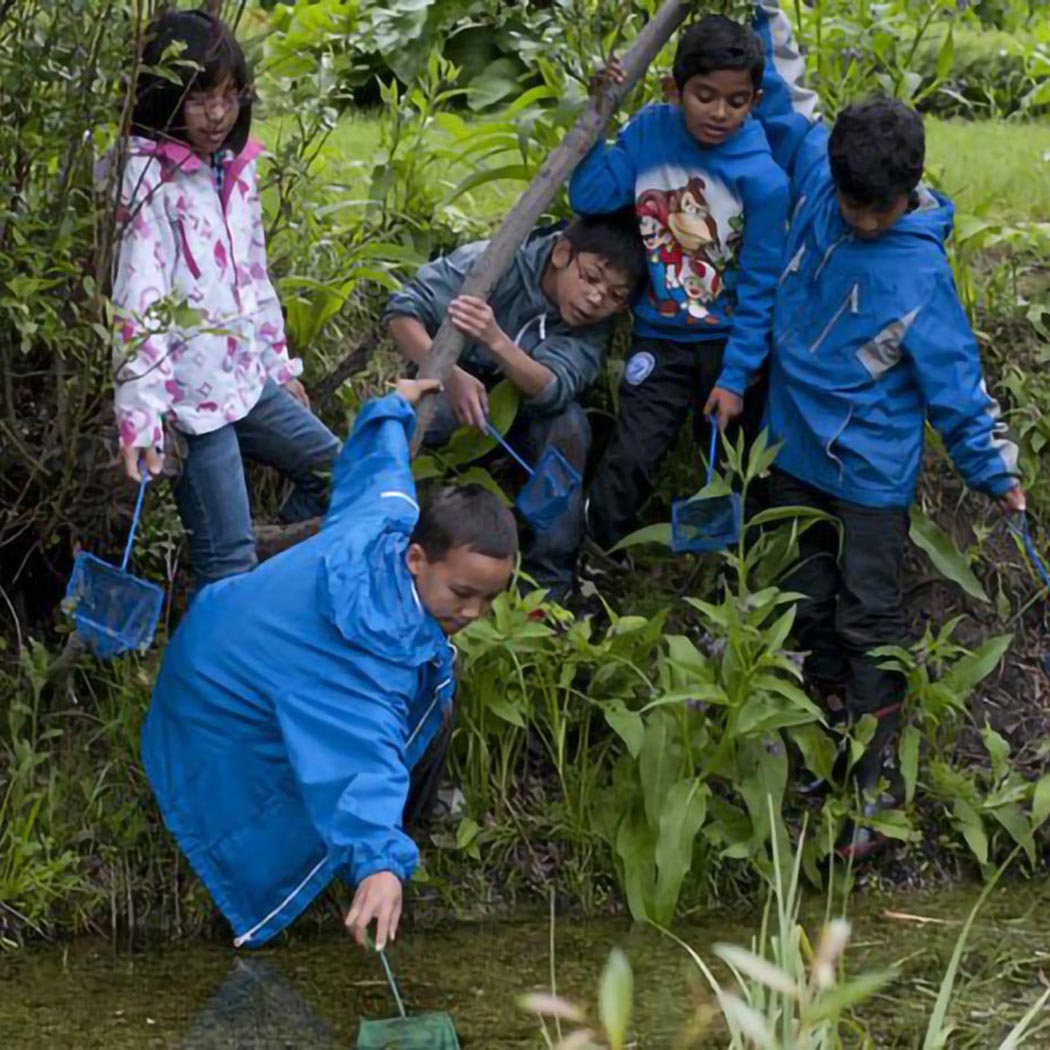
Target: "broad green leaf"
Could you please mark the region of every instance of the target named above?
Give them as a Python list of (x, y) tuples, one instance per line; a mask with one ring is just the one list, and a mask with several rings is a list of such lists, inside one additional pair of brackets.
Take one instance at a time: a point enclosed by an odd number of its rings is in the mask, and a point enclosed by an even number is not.
[(1031, 811), (1031, 819), (1033, 828), (1039, 828), (1050, 816), (1050, 772), (1041, 777), (1034, 787)]
[(916, 507), (911, 508), (910, 537), (913, 543), (926, 553), (937, 570), (942, 576), (958, 585), (970, 596), (986, 604), (990, 600), (983, 587), (977, 579), (966, 557), (944, 531), (924, 513)]
[(659, 523), (642, 528), (631, 533), (622, 539), (608, 552), (612, 553), (627, 548), (652, 543), (657, 543), (669, 548), (671, 545), (672, 527), (670, 523)]
[(942, 678), (941, 684), (950, 689), (958, 701), (965, 700), (979, 683), (995, 670), (1012, 641), (1013, 635), (1004, 635), (991, 638), (976, 651), (958, 660)]
[(662, 712), (656, 712), (647, 723), (642, 748), (639, 755), (638, 769), (641, 781), (646, 818), (651, 829), (659, 828), (664, 803), (672, 786), (681, 779), (683, 763), (681, 745), (677, 738), (676, 722), (673, 717)]
[(987, 752), (991, 761), (993, 772), (997, 779), (1005, 776), (1010, 767), (1010, 747), (1007, 741), (997, 732), (990, 727), (986, 725), (981, 734)]
[(980, 817), (972, 807), (962, 799), (956, 799), (953, 804), (953, 812), (956, 823), (979, 863), (983, 866), (988, 863), (988, 840)]
[(914, 799), (917, 783), (920, 747), (922, 735), (917, 727), (909, 725), (902, 729), (899, 748), (900, 767), (906, 790), (906, 803), (910, 806)]
[(1014, 842), (1024, 850), (1030, 862), (1034, 865), (1036, 861), (1036, 856), (1031, 824), (1028, 818), (1017, 804), (992, 807), (990, 814), (1010, 835)]
[(768, 960), (737, 945), (717, 943), (712, 947), (714, 952), (734, 969), (772, 990), (799, 999), (799, 988), (788, 973)]
[(624, 742), (632, 758), (637, 758), (643, 745), (645, 732), (645, 727), (641, 715), (637, 712), (627, 709), (623, 702), (617, 699), (602, 705), (603, 714), (608, 724)]
[(822, 726), (811, 723), (794, 727), (790, 731), (790, 735), (801, 751), (807, 769), (817, 777), (828, 781), (831, 777), (838, 751), (837, 743)]
[(896, 970), (886, 970), (863, 975), (844, 984), (838, 985), (821, 994), (811, 1007), (802, 1011), (802, 1022), (804, 1026), (814, 1025), (825, 1020), (836, 1020), (848, 1011), (870, 998), (898, 976)]
[(938, 81), (945, 81), (951, 76), (954, 62), (954, 35), (952, 26), (949, 22), (948, 30), (938, 54), (936, 65), (936, 77)]
[(634, 987), (632, 970), (625, 954), (615, 947), (610, 953), (601, 977), (599, 996), (599, 1015), (611, 1050), (622, 1050), (625, 1044), (632, 1008)]
[(683, 882), (691, 867), (696, 838), (706, 816), (709, 790), (698, 778), (686, 778), (673, 785), (664, 798), (659, 817), (658, 835), (654, 857), (657, 871), (656, 887), (650, 910), (651, 918), (662, 924), (668, 924), (673, 918)]

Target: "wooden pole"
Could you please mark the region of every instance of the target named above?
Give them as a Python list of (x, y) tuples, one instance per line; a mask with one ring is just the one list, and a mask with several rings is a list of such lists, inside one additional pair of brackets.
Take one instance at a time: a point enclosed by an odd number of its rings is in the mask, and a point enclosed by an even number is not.
[[(615, 108), (640, 80), (665, 43), (686, 18), (696, 0), (666, 0), (620, 59), (626, 80), (620, 85), (607, 84), (599, 96), (593, 98), (561, 143), (547, 158), (515, 206), (506, 217), (465, 280), (460, 293), (487, 301), (498, 282), (509, 268), (515, 255), (566, 179), (603, 133)], [(447, 379), (464, 348), (465, 338), (446, 317), (420, 370), (420, 377)], [(417, 452), (435, 409), (433, 399), (423, 399), (417, 409), (418, 421), (412, 448), (413, 454)]]

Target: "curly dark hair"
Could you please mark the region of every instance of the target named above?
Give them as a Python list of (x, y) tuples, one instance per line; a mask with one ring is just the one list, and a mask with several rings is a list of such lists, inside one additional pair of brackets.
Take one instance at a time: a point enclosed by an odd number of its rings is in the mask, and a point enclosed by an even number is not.
[(912, 193), (922, 177), (925, 155), (925, 134), (921, 116), (902, 102), (887, 98), (873, 98), (850, 106), (841, 112), (830, 135), (829, 160), (834, 182), (841, 193), (857, 204), (888, 208), (902, 196)]
[(747, 26), (721, 15), (707, 15), (685, 29), (679, 37), (673, 67), (673, 77), (678, 89), (682, 90), (688, 80), (697, 75), (705, 75), (721, 70), (743, 70), (749, 72), (755, 92), (760, 90), (765, 64), (762, 42), (756, 34)]

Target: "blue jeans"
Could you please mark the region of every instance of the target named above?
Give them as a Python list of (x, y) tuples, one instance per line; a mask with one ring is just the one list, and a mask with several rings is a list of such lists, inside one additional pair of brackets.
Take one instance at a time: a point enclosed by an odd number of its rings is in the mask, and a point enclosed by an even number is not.
[[(574, 581), (576, 562), (584, 532), (582, 485), (575, 492), (568, 507), (551, 528), (538, 535), (524, 525), (523, 532), (523, 568), (540, 586), (549, 589), (552, 600), (563, 601), (568, 597)], [(577, 402), (571, 402), (555, 415), (537, 415), (522, 407), (507, 436), (508, 443), (530, 464), (536, 463), (546, 449), (552, 447), (560, 451), (582, 477), (591, 443), (591, 428), (585, 412)], [(424, 441), (425, 446), (432, 447), (443, 445), (458, 426), (446, 399), (442, 396)], [(498, 449), (492, 455), (498, 458), (502, 451)]]
[(280, 519), (287, 523), (304, 520), (325, 513), (329, 484), (327, 476), (339, 451), (339, 442), (321, 421), (278, 385), (268, 380), (259, 401), (243, 419), (202, 435), (184, 434), (188, 450), (173, 492), (183, 526), (188, 534), (194, 589), (253, 568), (257, 563), (249, 497), (244, 469), (244, 459), (274, 467), (296, 487), (281, 509)]

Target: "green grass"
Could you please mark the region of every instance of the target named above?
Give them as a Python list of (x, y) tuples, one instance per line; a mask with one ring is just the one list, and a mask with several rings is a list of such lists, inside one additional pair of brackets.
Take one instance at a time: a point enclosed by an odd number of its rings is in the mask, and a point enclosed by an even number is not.
[[(986, 209), (989, 217), (1010, 221), (1034, 220), (1045, 221), (1050, 212), (1050, 122), (1024, 123), (926, 119), (928, 142), (927, 160), (930, 172), (962, 212)], [(365, 193), (372, 165), (379, 147), (380, 119), (365, 113), (352, 113), (341, 119), (318, 163), (317, 173)], [(475, 203), (509, 206), (520, 190), (522, 184), (509, 182), (488, 188)], [(259, 134), (268, 145), (274, 145), (283, 125), (272, 121), (260, 124)], [(449, 172), (453, 179), (461, 173)]]
[(987, 208), (989, 217), (1011, 221), (1045, 221), (1050, 214), (1050, 122), (1022, 123), (984, 121), (942, 120), (927, 118), (927, 166), (962, 212)]

